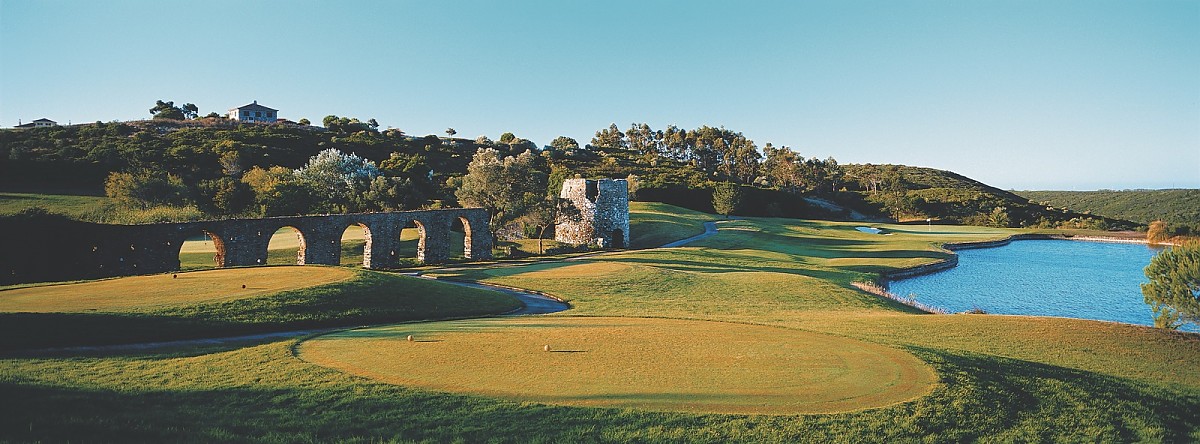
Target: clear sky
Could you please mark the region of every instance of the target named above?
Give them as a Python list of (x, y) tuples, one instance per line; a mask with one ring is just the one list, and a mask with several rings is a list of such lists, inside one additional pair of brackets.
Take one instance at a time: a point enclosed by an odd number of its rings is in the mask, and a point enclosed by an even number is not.
[(490, 1), (70, 1), (0, 0), (0, 126), (46, 117), (63, 123), (144, 119), (157, 99), (198, 105), (202, 115), (257, 101), (293, 120), (337, 115), (371, 119), (414, 135), (439, 134), (453, 126), (462, 138), (511, 132), (544, 145), (560, 134), (586, 143), (600, 127), (645, 122), (655, 128), (721, 126), (740, 131), (760, 144), (787, 145), (807, 156), (833, 157), (844, 163), (895, 163), (948, 169), (1004, 189), (1200, 188), (1200, 1), (1021, 1), (578, 1), (512, 2)]

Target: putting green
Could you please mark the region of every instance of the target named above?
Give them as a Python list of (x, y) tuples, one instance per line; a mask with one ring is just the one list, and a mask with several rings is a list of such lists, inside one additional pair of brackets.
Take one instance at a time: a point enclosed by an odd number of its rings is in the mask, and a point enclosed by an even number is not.
[(700, 413), (761, 414), (831, 413), (881, 407), (928, 395), (938, 378), (932, 369), (908, 352), (872, 343), (811, 332), (747, 324), (665, 319), (597, 317), (523, 317), (407, 324), (353, 330), (322, 336), (303, 342), (298, 348), (299, 357), (309, 362), (389, 383), (435, 390), (562, 405), (629, 408)]
[(72, 284), (39, 286), (0, 291), (0, 312), (111, 312), (187, 305), (197, 303), (241, 299), (346, 280), (355, 276), (354, 272), (344, 268), (309, 266), (287, 266), (222, 269), (172, 274), (137, 276)]

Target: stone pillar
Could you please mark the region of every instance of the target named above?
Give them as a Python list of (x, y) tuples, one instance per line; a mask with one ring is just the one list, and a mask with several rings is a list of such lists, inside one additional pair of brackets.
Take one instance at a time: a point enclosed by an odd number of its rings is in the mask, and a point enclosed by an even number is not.
[(302, 232), (305, 241), (304, 264), (333, 265), (340, 265), (341, 237), (345, 227), (351, 223), (346, 216), (338, 216), (328, 216), (320, 218), (307, 218), (294, 226)]
[(493, 240), (490, 232), (489, 217), (485, 209), (465, 209), (461, 210), (464, 218), (467, 222), (463, 228), (468, 228), (469, 234), (468, 242), (465, 246), (465, 254), (468, 259), (473, 260), (488, 260), (492, 259), (492, 254)]
[(225, 266), (241, 266), (262, 265), (266, 264), (267, 254), (267, 249), (271, 235), (274, 231), (265, 231), (261, 225), (250, 223), (245, 220), (229, 220), (213, 223), (222, 227), (216, 231), (222, 233), (222, 239), (225, 249)]
[(424, 214), (419, 221), (423, 227), (423, 248), (418, 247), (418, 261), (424, 264), (437, 264), (446, 262), (450, 256), (450, 236), (451, 220), (445, 213), (431, 212)]
[(365, 267), (373, 269), (382, 269), (395, 268), (399, 266), (399, 259), (400, 231), (407, 221), (403, 217), (390, 213), (379, 213), (363, 219), (364, 224), (368, 227), (370, 238), (369, 244), (371, 248), (369, 262), (364, 261)]

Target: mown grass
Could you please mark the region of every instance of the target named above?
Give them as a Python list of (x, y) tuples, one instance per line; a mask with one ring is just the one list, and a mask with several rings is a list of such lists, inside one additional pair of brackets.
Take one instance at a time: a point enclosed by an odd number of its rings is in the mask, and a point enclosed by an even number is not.
[(704, 233), (703, 223), (718, 218), (713, 215), (690, 210), (655, 202), (630, 202), (630, 247), (638, 249), (656, 247), (677, 240)]
[(299, 348), (301, 359), (391, 383), (443, 391), (463, 391), (513, 400), (596, 407), (612, 407), (704, 413), (776, 414), (827, 413), (886, 406), (926, 395), (937, 381), (932, 369), (913, 356), (897, 349), (829, 335), (748, 324), (625, 317), (528, 317), (524, 318), (435, 322), (368, 328), (327, 335), (305, 342)]
[(0, 360), (0, 397), (24, 401), (0, 403), (0, 431), (6, 439), (55, 441), (78, 440), (137, 442), (190, 441), (319, 442), (546, 442), (649, 441), (718, 442), (1044, 442), (1067, 441), (1108, 442), (1184, 442), (1196, 439), (1195, 426), (1200, 420), (1195, 397), (1152, 385), (1031, 362), (978, 354), (916, 348), (911, 351), (934, 367), (940, 376), (940, 389), (916, 401), (873, 410), (838, 414), (782, 416), (704, 415), (623, 409), (561, 407), (434, 392), (377, 382), (296, 360), (291, 353), (292, 340), (223, 351), (136, 354)]
[[(935, 369), (939, 384), (928, 396), (888, 407), (838, 414), (759, 416), (655, 412), (633, 409), (561, 407), (465, 394), (450, 394), (384, 383), (328, 369), (295, 359), (292, 340), (224, 350), (181, 350), (164, 355), (114, 354), (0, 360), (0, 398), (25, 401), (0, 403), (0, 439), (58, 441), (85, 439), (103, 441), (294, 441), (563, 442), (596, 441), (769, 442), (1191, 442), (1200, 440), (1200, 382), (1192, 369), (1200, 368), (1200, 343), (1196, 335), (1090, 321), (986, 315), (925, 315), (851, 289), (848, 283), (880, 271), (936, 260), (945, 256), (933, 243), (1001, 237), (1010, 231), (959, 227), (885, 227), (896, 231), (891, 237), (856, 232), (853, 224), (766, 219), (724, 224), (720, 234), (684, 248), (604, 255), (583, 261), (447, 273), (538, 289), (570, 299), (575, 308), (567, 315), (650, 316), (739, 321), (860, 339), (911, 353)], [(496, 370), (494, 378), (514, 377)]]
[[(70, 311), (39, 313), (18, 311), (0, 312), (0, 351), (59, 346), (97, 345), (228, 336), (244, 334), (338, 326), (349, 326), (388, 322), (488, 315), (517, 309), (521, 304), (515, 298), (490, 291), (467, 289), (421, 279), (364, 270), (351, 271), (350, 279), (315, 266), (293, 267), (297, 273), (315, 273), (333, 280), (320, 285), (256, 295), (254, 291), (247, 292), (244, 298), (233, 299), (220, 295), (225, 290), (213, 289), (217, 296), (201, 295), (188, 304), (182, 306), (170, 284), (148, 288), (143, 293), (161, 293), (145, 297), (151, 301), (172, 300), (168, 305), (130, 306), (122, 301), (114, 301), (109, 308), (95, 311)], [(103, 292), (105, 286), (125, 286), (125, 279), (170, 279), (170, 274), (47, 287), (51, 291), (61, 292), (62, 297), (70, 297), (73, 290), (85, 285), (92, 292)], [(219, 271), (231, 273), (226, 284), (233, 285), (243, 280), (241, 271), (258, 272), (261, 268)], [(237, 295), (241, 290), (239, 284), (228, 292)], [(184, 280), (191, 279), (188, 273), (179, 273)], [(210, 296), (219, 299), (204, 302)]]
[(357, 277), (351, 270), (328, 267), (257, 267), (252, 268), (223, 269), (195, 272), (138, 276), (60, 285), (44, 285), (0, 291), (0, 312), (20, 312), (43, 313), (150, 311), (165, 308), (250, 298), (337, 282)]

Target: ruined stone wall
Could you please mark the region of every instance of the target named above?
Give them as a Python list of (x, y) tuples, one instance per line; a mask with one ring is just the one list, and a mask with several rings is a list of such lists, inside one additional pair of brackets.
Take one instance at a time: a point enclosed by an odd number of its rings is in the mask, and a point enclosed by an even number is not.
[(628, 185), (624, 179), (603, 179), (599, 180), (569, 179), (564, 182), (560, 196), (568, 207), (564, 213), (565, 217), (555, 226), (556, 241), (577, 245), (586, 244), (595, 244), (604, 248), (627, 248), (629, 243), (629, 220)]
[(0, 284), (160, 273), (179, 269), (180, 248), (186, 239), (203, 234), (209, 235), (217, 247), (216, 262), (217, 267), (261, 265), (267, 263), (267, 250), (271, 236), (280, 228), (291, 227), (297, 230), (301, 242), (297, 264), (340, 265), (341, 237), (347, 226), (358, 225), (365, 228), (364, 268), (394, 268), (400, 264), (400, 232), (411, 223), (417, 225), (421, 233), (416, 260), (422, 263), (441, 263), (451, 258), (451, 228), (456, 220), (462, 221), (465, 232), (464, 255), (467, 259), (483, 260), (491, 258), (492, 241), (488, 225), (489, 217), (484, 209), (444, 209), (437, 210), (314, 216), (301, 216), (133, 225), (107, 225), (57, 219), (41, 221), (9, 222), (0, 228), (0, 249), (4, 250), (0, 264)]

